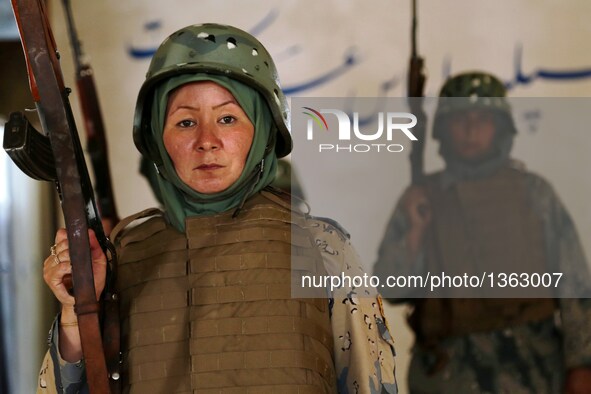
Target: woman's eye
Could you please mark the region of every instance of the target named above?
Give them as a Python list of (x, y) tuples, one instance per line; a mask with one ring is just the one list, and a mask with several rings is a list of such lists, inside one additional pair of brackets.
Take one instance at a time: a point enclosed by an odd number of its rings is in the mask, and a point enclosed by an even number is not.
[(192, 127), (196, 124), (194, 121), (186, 119), (187, 120), (182, 120), (176, 124), (182, 128), (188, 128)]
[(237, 119), (233, 116), (227, 115), (228, 116), (224, 116), (220, 119), (220, 123), (225, 124), (230, 124), (235, 122), (236, 120)]

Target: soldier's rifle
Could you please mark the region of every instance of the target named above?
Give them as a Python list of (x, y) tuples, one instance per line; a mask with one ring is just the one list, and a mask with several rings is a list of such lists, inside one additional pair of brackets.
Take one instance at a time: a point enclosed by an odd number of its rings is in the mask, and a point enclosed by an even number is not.
[[(411, 184), (416, 185), (423, 185), (425, 180), (424, 165), (424, 152), (426, 137), (426, 125), (427, 117), (423, 107), (424, 88), (426, 80), (424, 68), (424, 59), (418, 55), (417, 42), (417, 0), (412, 0), (411, 50), (411, 54), (408, 77), (408, 94), (410, 111), (417, 117), (417, 124), (412, 130), (418, 140), (413, 142), (410, 155), (411, 169)], [(408, 322), (415, 332), (417, 342), (435, 354), (435, 362), (428, 372), (429, 376), (434, 374), (442, 369), (448, 361), (448, 356), (440, 350), (438, 340), (433, 338), (425, 338), (423, 334), (421, 316), (424, 312), (424, 299), (417, 299), (414, 303), (414, 313), (409, 316)], [(437, 244), (435, 226), (435, 217), (431, 217), (431, 223), (426, 235), (428, 248), (435, 248)], [(448, 317), (452, 315), (451, 306), (448, 298), (442, 298), (438, 300)], [(427, 216), (429, 208), (422, 205), (418, 207), (419, 214)], [(437, 257), (429, 257), (435, 261), (441, 261), (438, 257), (439, 251), (435, 249), (431, 249), (431, 254)]]
[[(112, 247), (104, 233), (94, 198), (92, 186), (68, 97), (70, 89), (65, 87), (59, 61), (59, 55), (50, 27), (43, 0), (11, 0), (27, 64), (30, 88), (44, 133), (40, 133), (34, 129), (23, 114), (19, 112), (11, 114), (4, 133), (4, 148), (17, 166), (32, 178), (55, 182), (60, 199), (68, 236), (70, 258), (72, 263), (72, 277), (75, 306), (86, 369), (87, 380), (91, 393), (110, 393), (109, 377), (119, 379), (118, 362), (110, 363), (108, 372), (103, 350), (100, 326), (100, 308), (95, 292), (88, 229), (93, 229), (104, 252), (113, 255)], [(115, 298), (107, 288), (103, 294), (104, 303), (112, 302)]]
[(417, 118), (417, 125), (413, 128), (413, 132), (418, 140), (413, 142), (410, 155), (411, 169), (411, 180), (412, 184), (417, 184), (421, 182), (424, 176), (424, 152), (426, 128), (426, 115), (422, 104), (422, 100), (426, 78), (424, 67), (424, 59), (418, 55), (417, 42), (417, 7), (416, 0), (412, 0), (411, 48), (407, 86), (407, 93), (410, 110)]
[(106, 134), (94, 79), (94, 72), (84, 53), (75, 27), (70, 0), (63, 0), (63, 4), (66, 15), (67, 28), (74, 57), (77, 89), (85, 126), (87, 146), (86, 150), (89, 155), (94, 175), (94, 189), (100, 215), (103, 220), (109, 220), (112, 225), (116, 224), (119, 220), (116, 208), (109, 164)]

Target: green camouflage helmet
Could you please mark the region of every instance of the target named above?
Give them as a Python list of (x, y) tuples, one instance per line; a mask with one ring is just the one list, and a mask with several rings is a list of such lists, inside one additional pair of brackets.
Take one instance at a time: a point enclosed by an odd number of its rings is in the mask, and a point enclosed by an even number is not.
[(462, 73), (448, 79), (440, 90), (433, 131), (433, 136), (436, 140), (441, 138), (442, 129), (444, 126), (442, 121), (445, 116), (458, 111), (463, 111), (471, 109), (489, 109), (508, 117), (513, 133), (516, 132), (513, 124), (510, 105), (506, 98), (506, 89), (503, 83), (499, 79), (488, 73), (475, 71), (471, 72)]
[(146, 78), (139, 92), (135, 112), (133, 131), (134, 142), (139, 151), (153, 161), (159, 161), (156, 146), (150, 139), (151, 98), (155, 87), (162, 81), (179, 74), (204, 73), (223, 75), (241, 82), (257, 90), (267, 102), (279, 132), (275, 144), (275, 150), (278, 157), (286, 156), (292, 150), (292, 141), (289, 129), (290, 113), (286, 98), (281, 90), (276, 67), (269, 53), (255, 37), (235, 27), (217, 24), (202, 24), (188, 26), (177, 31), (164, 40), (153, 56)]

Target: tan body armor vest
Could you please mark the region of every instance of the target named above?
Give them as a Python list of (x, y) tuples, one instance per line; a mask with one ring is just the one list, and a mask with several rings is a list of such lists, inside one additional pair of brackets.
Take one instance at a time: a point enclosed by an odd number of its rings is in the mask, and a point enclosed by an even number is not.
[[(497, 273), (547, 273), (546, 256), (546, 246), (543, 224), (532, 208), (528, 198), (525, 172), (507, 167), (490, 177), (478, 180), (458, 182), (445, 190), (441, 188), (437, 174), (429, 177), (426, 186), (429, 200), (432, 206), (432, 225), (427, 244), (427, 263), (429, 271), (451, 275), (494, 273), (495, 282)], [(419, 301), (410, 320), (420, 339), (426, 340), (483, 331), (495, 330), (551, 317), (555, 308), (550, 292), (543, 288), (536, 290), (533, 296), (541, 299), (523, 298), (500, 298), (504, 293), (508, 297), (532, 297), (532, 289), (495, 289), (487, 294), (492, 298), (467, 298), (466, 288), (462, 294), (452, 287), (446, 294), (447, 298), (432, 298)]]
[(121, 297), (121, 307), (124, 391), (134, 393), (336, 393), (336, 381), (333, 358), (333, 341), (327, 299), (291, 299), (291, 253), (308, 262), (307, 266), (322, 269), (322, 260), (307, 231), (297, 224), (293, 227), (290, 206), (274, 195), (264, 192), (249, 200), (238, 217), (233, 220), (231, 212), (205, 217), (187, 218), (185, 235), (166, 224), (162, 216), (153, 217), (137, 227), (125, 231), (117, 241), (119, 260), (118, 287)]

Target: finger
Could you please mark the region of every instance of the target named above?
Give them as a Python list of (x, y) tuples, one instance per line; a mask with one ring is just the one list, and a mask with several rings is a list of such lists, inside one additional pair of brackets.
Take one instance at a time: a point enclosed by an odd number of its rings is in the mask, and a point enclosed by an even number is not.
[(52, 255), (50, 255), (44, 260), (43, 265), (43, 273), (45, 277), (46, 272), (49, 268), (54, 266), (58, 264), (58, 262), (56, 256)]
[(71, 274), (71, 264), (68, 262), (64, 262), (57, 264), (53, 264), (50, 260), (52, 258), (48, 258), (45, 263), (44, 270), (44, 279), (49, 288), (60, 302), (65, 305), (74, 305), (74, 299), (68, 292), (68, 290), (64, 284), (64, 277), (69, 274)]
[(91, 252), (92, 260), (95, 262), (105, 262), (106, 264), (106, 257), (94, 232), (92, 229), (89, 229), (89, 237)]
[(69, 254), (69, 245), (68, 240), (69, 239), (65, 238), (57, 242), (55, 245), (54, 251), (56, 256), (60, 256), (60, 261), (63, 261), (62, 255), (65, 251)]
[(46, 261), (46, 265), (44, 268), (44, 275), (47, 276), (49, 282), (54, 283), (61, 283), (64, 276), (71, 273), (72, 269), (71, 263), (68, 261), (64, 261), (56, 263), (57, 259), (53, 256), (54, 261), (52, 262)]
[(57, 244), (65, 240), (67, 241), (67, 232), (65, 228), (59, 228), (56, 233), (55, 240), (55, 244)]
[(59, 264), (60, 263), (70, 263), (71, 261), (69, 251), (67, 248), (63, 250), (58, 252), (56, 255)]

